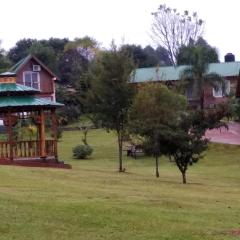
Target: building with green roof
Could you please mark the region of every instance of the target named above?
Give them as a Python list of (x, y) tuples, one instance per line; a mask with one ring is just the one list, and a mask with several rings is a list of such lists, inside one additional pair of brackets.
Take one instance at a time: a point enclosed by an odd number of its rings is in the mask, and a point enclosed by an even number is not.
[[(181, 75), (185, 69), (191, 67), (186, 65), (179, 66), (163, 66), (147, 68), (139, 68), (132, 72), (130, 79), (130, 82), (134, 84), (140, 84), (150, 82), (161, 83), (171, 85), (175, 83), (180, 80)], [(227, 90), (228, 93), (232, 92), (236, 97), (240, 97), (240, 84), (239, 86), (240, 80), (240, 62), (234, 62), (213, 63), (209, 64), (207, 73), (216, 73), (222, 77), (226, 80)], [(220, 103), (226, 102), (226, 96), (223, 95), (221, 88), (217, 90), (207, 85), (204, 91), (205, 107), (209, 107), (211, 108)], [(190, 105), (196, 103), (196, 99), (191, 98), (191, 89), (188, 89), (186, 95), (187, 93), (187, 98)]]

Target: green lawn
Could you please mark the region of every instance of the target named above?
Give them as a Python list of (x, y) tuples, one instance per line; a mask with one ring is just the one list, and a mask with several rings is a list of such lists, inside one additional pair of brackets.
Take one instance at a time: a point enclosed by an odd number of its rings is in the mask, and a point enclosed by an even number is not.
[(59, 145), (60, 158), (73, 166), (72, 170), (34, 168), (0, 166), (0, 239), (9, 240), (14, 239), (35, 240), (66, 240), (123, 240), (155, 240), (163, 239), (176, 240), (207, 239), (211, 240), (222, 239), (239, 239), (240, 236), (234, 236), (231, 231), (240, 229), (240, 147), (224, 145), (213, 145), (204, 158), (196, 165), (190, 168), (188, 172), (188, 185), (181, 184), (181, 177), (176, 167), (166, 159), (161, 159), (160, 166), (160, 179), (155, 179), (154, 174), (154, 161), (150, 158), (140, 158), (136, 160), (129, 158), (125, 158), (126, 173), (118, 174), (117, 169), (117, 158), (116, 139), (113, 133), (109, 134), (101, 130), (93, 130), (89, 132), (88, 141), (94, 148), (94, 153), (91, 159), (78, 161), (71, 159), (72, 147), (81, 142), (82, 132), (65, 132), (62, 140)]

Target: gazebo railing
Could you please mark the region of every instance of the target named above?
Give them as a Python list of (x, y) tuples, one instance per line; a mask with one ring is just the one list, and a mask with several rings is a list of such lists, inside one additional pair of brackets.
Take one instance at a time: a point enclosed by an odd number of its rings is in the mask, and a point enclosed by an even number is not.
[(8, 142), (0, 142), (0, 157), (1, 159), (5, 159), (9, 157), (10, 153), (10, 149), (9, 144)]
[[(40, 157), (40, 141), (18, 141), (12, 143), (12, 150), (13, 158), (27, 158)], [(57, 152), (56, 145), (56, 141), (54, 140), (46, 140), (45, 142), (46, 156), (56, 156)], [(10, 143), (8, 142), (0, 142), (0, 159), (6, 159), (10, 158)]]

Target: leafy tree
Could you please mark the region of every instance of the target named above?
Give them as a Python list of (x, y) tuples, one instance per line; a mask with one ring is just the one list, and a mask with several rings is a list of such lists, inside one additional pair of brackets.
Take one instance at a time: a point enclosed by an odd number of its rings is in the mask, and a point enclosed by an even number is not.
[(194, 54), (192, 55), (191, 62), (191, 66), (186, 68), (182, 73), (180, 77), (182, 81), (183, 84), (188, 88), (191, 93), (193, 98), (198, 99), (200, 108), (203, 109), (204, 107), (204, 88), (209, 85), (217, 89), (221, 87), (223, 91), (225, 94), (226, 87), (224, 79), (219, 75), (216, 73), (208, 73), (208, 63), (206, 60), (206, 53), (204, 49), (200, 46), (198, 46), (194, 48)]
[(77, 49), (68, 49), (64, 54), (60, 60), (59, 66), (60, 70), (61, 78), (61, 83), (67, 85), (74, 87), (80, 86), (81, 82), (81, 78), (84, 73), (88, 70), (88, 66), (89, 62)]
[(75, 38), (74, 41), (70, 41), (65, 45), (64, 50), (65, 51), (69, 50), (70, 49), (77, 49), (79, 48), (83, 49), (88, 50), (89, 54), (91, 49), (94, 53), (99, 47), (99, 43), (94, 39), (88, 36), (86, 36), (82, 38)]
[(147, 57), (142, 48), (140, 45), (136, 45), (132, 44), (133, 45), (126, 44), (121, 46), (121, 51), (126, 52), (127, 52), (129, 56), (131, 56), (135, 65), (140, 68), (145, 67), (147, 66), (145, 64)]
[(59, 39), (61, 38), (51, 38), (47, 40), (46, 39), (47, 45), (48, 45), (53, 49), (56, 55), (57, 59), (58, 60), (59, 60), (63, 53), (66, 45), (69, 41), (67, 38)]
[[(0, 73), (6, 71), (10, 68), (11, 64), (11, 62), (8, 57), (7, 58), (6, 51), (2, 48), (0, 46)], [(0, 44), (1, 46), (1, 42), (0, 40)]]
[(176, 65), (177, 61), (176, 60), (180, 46), (188, 45), (190, 41), (196, 41), (202, 35), (203, 29), (203, 22), (198, 16), (196, 12), (190, 15), (188, 11), (184, 11), (181, 15), (176, 9), (172, 9), (164, 5), (160, 5), (157, 11), (152, 13), (153, 17), (152, 30), (152, 38), (157, 44), (162, 46), (168, 50), (168, 53), (171, 60), (172, 65)]
[[(62, 101), (66, 105), (61, 111), (61, 116), (67, 113), (67, 121), (73, 121), (78, 119), (81, 113), (85, 112), (83, 102), (87, 91), (89, 87), (89, 81), (87, 73), (91, 64), (97, 53), (98, 49), (98, 43), (93, 39), (89, 37), (82, 38), (76, 38), (74, 41), (70, 41), (65, 45), (63, 54), (60, 59), (59, 63), (59, 67), (61, 79), (61, 85), (63, 86), (58, 89), (58, 95)], [(65, 90), (67, 86), (67, 91)]]
[(44, 44), (40, 42), (36, 42), (35, 44), (34, 42), (29, 50), (29, 54), (30, 53), (35, 56), (39, 59), (54, 72), (58, 72), (57, 65), (57, 61), (55, 52), (52, 47), (46, 44)]
[(163, 47), (162, 46), (158, 46), (156, 50), (156, 54), (159, 61), (159, 65), (162, 66), (171, 66), (172, 64), (172, 63), (167, 50)]
[(186, 176), (186, 172), (189, 166), (193, 164), (198, 162), (199, 159), (203, 157), (203, 153), (208, 147), (209, 140), (204, 137), (206, 130), (226, 126), (221, 120), (226, 114), (226, 108), (218, 107), (220, 108), (209, 111), (204, 111), (202, 110), (190, 112), (181, 115), (179, 123), (174, 127), (165, 135), (160, 144), (163, 144), (164, 154), (169, 156), (173, 159), (181, 173), (182, 177), (183, 184), (187, 184)]
[(156, 177), (159, 177), (158, 162), (160, 155), (164, 153), (164, 140), (169, 134), (172, 130), (172, 126), (176, 126), (178, 120), (181, 113), (186, 107), (186, 101), (184, 97), (175, 93), (170, 90), (164, 85), (150, 83), (140, 88), (135, 98), (131, 109), (130, 116), (130, 131), (141, 136), (145, 139), (144, 145), (147, 152), (152, 154), (155, 156), (156, 168)]
[(199, 51), (203, 52), (202, 53), (202, 57), (204, 58), (204, 62), (207, 63), (215, 63), (219, 62), (218, 54), (216, 48), (210, 46), (203, 38), (199, 38), (197, 42), (193, 44), (189, 44), (188, 46), (182, 46), (179, 50), (179, 52), (177, 58), (177, 64), (180, 65), (192, 65), (194, 62), (197, 56)]
[(140, 45), (136, 45), (132, 44), (133, 45), (125, 44), (127, 45), (123, 45), (122, 48), (123, 51), (127, 51), (130, 56), (132, 56), (134, 62), (136, 66), (140, 68), (149, 67), (154, 67), (158, 65), (170, 65), (170, 60), (169, 62), (168, 54), (166, 49), (162, 47), (158, 47), (156, 50), (149, 45), (144, 48), (143, 49)]
[(25, 57), (29, 54), (29, 50), (33, 44), (37, 42), (37, 40), (33, 39), (22, 39), (18, 41), (14, 47), (10, 49), (8, 53), (8, 57), (14, 64), (21, 60), (21, 59)]
[(134, 94), (133, 86), (128, 83), (130, 74), (133, 69), (133, 64), (131, 58), (123, 51), (119, 51), (113, 43), (111, 50), (99, 53), (94, 63), (90, 73), (91, 79), (91, 89), (88, 93), (86, 102), (90, 112), (94, 114), (95, 121), (100, 120), (104, 128), (116, 131), (118, 140), (119, 158), (119, 173), (124, 171), (122, 159), (122, 150), (123, 134), (126, 127), (129, 107), (131, 106), (133, 94)]

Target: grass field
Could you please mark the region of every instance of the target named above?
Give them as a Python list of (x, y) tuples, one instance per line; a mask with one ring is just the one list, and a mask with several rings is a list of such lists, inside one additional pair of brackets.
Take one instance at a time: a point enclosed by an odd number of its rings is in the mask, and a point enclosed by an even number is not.
[(167, 240), (239, 239), (236, 233), (240, 228), (240, 147), (224, 145), (212, 145), (205, 158), (196, 165), (190, 168), (187, 175), (189, 184), (185, 185), (181, 184), (181, 176), (176, 167), (166, 159), (161, 159), (160, 166), (160, 179), (155, 179), (154, 174), (154, 160), (150, 158), (140, 158), (136, 160), (129, 158), (124, 159), (127, 172), (119, 174), (117, 170), (117, 158), (116, 139), (113, 133), (107, 133), (101, 130), (94, 130), (89, 133), (88, 141), (94, 148), (94, 154), (90, 159), (78, 161), (71, 158), (72, 147), (81, 142), (82, 132), (65, 132), (62, 140), (59, 145), (60, 158), (73, 166), (72, 170), (51, 169), (4, 166), (0, 166), (0, 240), (10, 240), (14, 239), (33, 240), (59, 240), (63, 239), (76, 240), (159, 240), (163, 239)]

